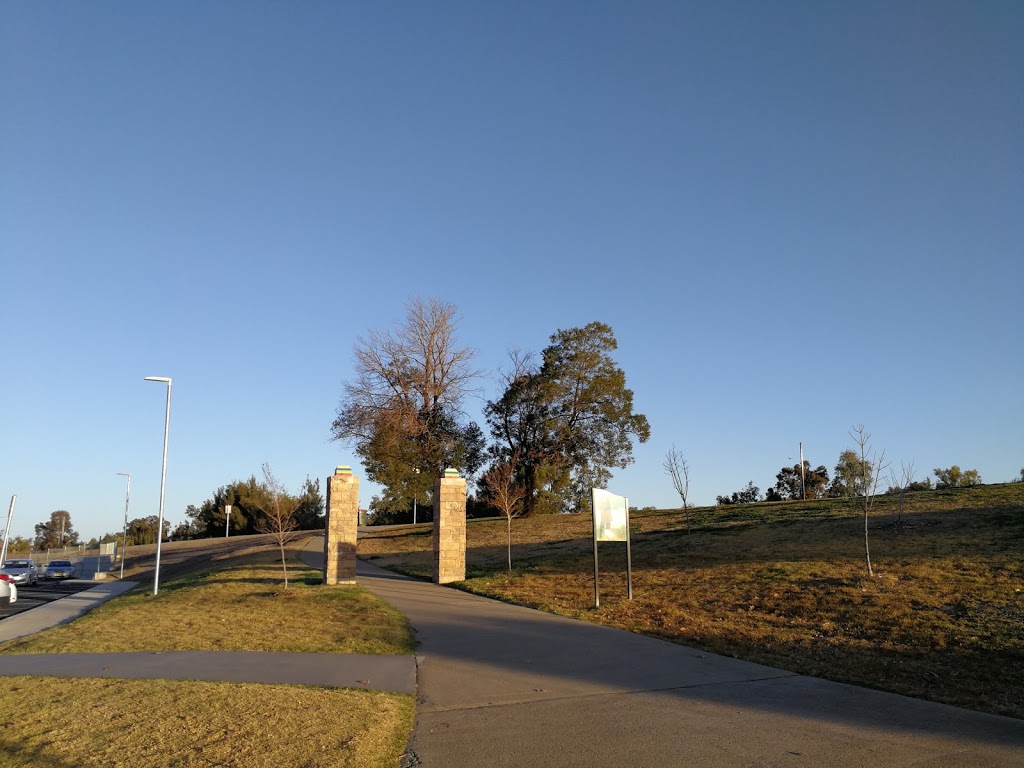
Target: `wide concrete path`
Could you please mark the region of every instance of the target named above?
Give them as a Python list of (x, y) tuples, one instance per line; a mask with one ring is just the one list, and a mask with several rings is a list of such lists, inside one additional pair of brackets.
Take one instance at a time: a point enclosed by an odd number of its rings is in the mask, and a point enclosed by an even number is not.
[[(429, 768), (619, 766), (829, 766), (913, 766), (917, 768), (989, 768), (1024, 765), (1024, 722), (797, 675), (617, 630), (510, 605), (399, 576), (360, 561), (357, 581), (407, 615), (418, 639), (418, 702), (416, 722), (404, 765)], [(312, 566), (322, 562), (322, 540), (312, 540), (304, 556)]]

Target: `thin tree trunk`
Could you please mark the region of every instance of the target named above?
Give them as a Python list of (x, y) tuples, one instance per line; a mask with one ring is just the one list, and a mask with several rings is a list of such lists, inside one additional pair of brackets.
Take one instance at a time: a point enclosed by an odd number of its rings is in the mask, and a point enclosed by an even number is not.
[(865, 549), (867, 566), (869, 571), (869, 575), (873, 577), (873, 572), (870, 555), (869, 545), (868, 522), (868, 510), (867, 503), (865, 503), (864, 522)]
[(512, 569), (511, 552), (511, 521), (512, 519), (510, 515), (507, 519), (508, 533), (508, 569), (511, 574)]
[(284, 576), (284, 588), (288, 590), (288, 576), (285, 555), (284, 541), (280, 541), (279, 544), (281, 555), (282, 565)]

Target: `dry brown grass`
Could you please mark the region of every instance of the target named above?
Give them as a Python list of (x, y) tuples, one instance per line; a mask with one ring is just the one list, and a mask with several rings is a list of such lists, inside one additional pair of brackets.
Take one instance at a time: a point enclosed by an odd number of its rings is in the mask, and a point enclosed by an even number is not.
[(358, 586), (322, 586), (320, 572), (293, 559), (289, 566), (291, 585), (284, 590), (277, 553), (265, 545), (217, 566), (220, 570), (208, 571), (163, 584), (157, 597), (140, 587), (121, 597), (103, 604), (71, 624), (55, 627), (40, 634), (0, 644), (1, 653), (77, 653), (192, 650), (274, 651), (342, 653), (411, 654), (414, 648), (407, 620), (389, 605)]
[[(396, 766), (412, 727), (415, 705), (413, 696), (297, 686), (165, 681), (0, 677), (3, 699), (11, 704), (0, 717), (0, 768), (145, 768), (161, 766), (250, 768)], [(382, 653), (412, 653), (413, 643), (407, 621), (390, 606), (357, 586), (321, 586), (319, 572), (292, 561), (292, 586), (284, 591), (276, 551), (266, 544), (245, 543), (230, 551), (221, 545), (216, 561), (195, 551), (178, 561), (176, 572), (207, 570), (163, 583), (156, 598), (144, 586), (108, 602), (70, 624), (0, 646), (2, 653), (35, 653), (191, 650), (232, 650)]]
[[(468, 529), (467, 581), (461, 586), (475, 592), (803, 673), (1017, 717), (1024, 717), (1024, 484), (913, 494), (907, 501), (903, 526), (895, 526), (895, 498), (881, 497), (872, 520), (872, 556), (877, 576), (870, 579), (864, 562), (862, 521), (852, 503), (841, 501), (749, 505), (697, 510), (694, 535), (687, 537), (682, 515), (673, 511), (639, 513), (633, 517), (633, 601), (626, 600), (624, 545), (601, 544), (601, 608), (593, 609), (593, 565), (590, 519), (586, 516), (543, 517), (513, 522), (513, 573), (506, 572), (504, 520), (470, 522)], [(360, 555), (403, 572), (426, 577), (431, 570), (430, 531), (407, 528), (376, 532), (360, 540)]]
[(309, 768), (394, 768), (402, 751), (414, 717), (414, 698), (392, 694), (292, 686), (163, 681), (70, 680), (15, 677), (0, 679), (3, 700), (22, 704), (6, 707), (0, 718), (0, 768), (150, 768), (174, 766), (178, 768), (280, 768), (288, 765)]

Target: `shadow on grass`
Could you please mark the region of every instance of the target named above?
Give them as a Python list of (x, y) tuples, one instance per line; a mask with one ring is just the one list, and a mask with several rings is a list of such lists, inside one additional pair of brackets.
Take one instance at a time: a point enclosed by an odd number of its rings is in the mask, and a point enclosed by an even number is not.
[[(645, 692), (659, 696), (681, 721), (694, 716), (693, 703), (721, 706), (744, 717), (769, 713), (775, 726), (792, 722), (803, 733), (800, 723), (814, 721), (851, 724), (896, 736), (965, 740), (1014, 750), (1024, 749), (1024, 732), (1019, 721), (935, 706), (925, 701), (896, 697), (882, 698), (865, 688), (887, 689), (875, 680), (852, 673), (841, 680), (861, 687), (838, 688), (806, 676), (829, 677), (828, 658), (806, 659), (806, 648), (782, 643), (767, 660), (763, 648), (739, 641), (709, 649), (710, 653), (734, 658), (713, 658), (678, 641), (613, 630), (608, 627), (509, 606), (507, 610), (470, 599), (449, 600), (443, 596), (442, 588), (410, 582), (400, 584), (365, 566), (361, 575), (368, 587), (410, 617), (423, 651), (432, 661), (448, 660), (459, 668), (478, 668), (481, 679), (498, 680), (507, 672), (515, 680), (525, 674), (541, 683), (545, 680), (591, 684), (606, 692)], [(1013, 691), (1022, 689), (1018, 681), (1007, 682), (1001, 668), (991, 667), (976, 679), (970, 669), (979, 663), (971, 652), (955, 648), (936, 661), (935, 673), (919, 677), (919, 670), (901, 670), (904, 654), (874, 649), (865, 666), (886, 669), (890, 679), (906, 678), (902, 685), (912, 696), (955, 704), (963, 686), (971, 685), (977, 708), (1013, 715)], [(1017, 654), (1005, 659), (1021, 669), (1024, 656)], [(457, 692), (443, 706), (459, 707)], [(800, 668), (797, 675), (781, 671), (794, 668), (787, 659)], [(759, 667), (737, 659), (752, 660), (772, 667)], [(985, 699), (993, 690), (1005, 695)]]
[(24, 739), (0, 738), (0, 751), (2, 751), (4, 760), (0, 765), (8, 766), (32, 766), (32, 768), (81, 768), (81, 764), (68, 762), (47, 753), (46, 747), (29, 747)]

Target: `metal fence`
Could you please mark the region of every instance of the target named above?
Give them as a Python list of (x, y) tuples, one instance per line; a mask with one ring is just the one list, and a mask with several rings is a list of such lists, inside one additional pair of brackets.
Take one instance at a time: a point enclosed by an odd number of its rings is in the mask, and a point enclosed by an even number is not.
[(118, 547), (113, 542), (90, 548), (84, 545), (70, 546), (28, 552), (8, 552), (7, 560), (26, 559), (32, 559), (41, 571), (51, 562), (57, 560), (66, 560), (74, 564), (76, 571), (76, 576), (80, 578), (90, 578), (97, 573), (103, 573), (111, 571), (114, 563), (118, 561)]

